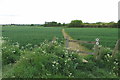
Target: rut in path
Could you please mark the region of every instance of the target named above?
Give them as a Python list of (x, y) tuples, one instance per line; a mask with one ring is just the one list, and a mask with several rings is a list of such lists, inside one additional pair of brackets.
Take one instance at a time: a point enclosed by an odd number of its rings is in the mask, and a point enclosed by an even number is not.
[[(81, 51), (85, 52), (86, 51), (90, 51), (87, 49), (83, 46), (82, 46), (76, 42), (69, 42), (68, 45), (69, 43), (69, 47), (67, 47), (71, 50), (76, 51)], [(73, 38), (66, 33), (64, 29), (62, 29), (62, 33), (65, 39), (68, 38), (69, 40), (73, 40)], [(86, 54), (87, 54), (87, 53), (86, 52)]]

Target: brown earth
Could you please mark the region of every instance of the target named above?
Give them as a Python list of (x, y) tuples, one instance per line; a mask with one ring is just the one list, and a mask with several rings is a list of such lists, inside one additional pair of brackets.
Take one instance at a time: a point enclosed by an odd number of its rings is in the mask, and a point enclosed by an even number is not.
[[(68, 49), (71, 50), (76, 51), (80, 52), (78, 51), (84, 51), (82, 52), (87, 51), (85, 52), (90, 51), (83, 46), (76, 42), (68, 42), (68, 46), (69, 44)], [(73, 38), (66, 33), (64, 29), (62, 29), (62, 33), (65, 39), (66, 39), (66, 38), (70, 40), (75, 40)], [(81, 53), (81, 55), (87, 55), (87, 53)]]

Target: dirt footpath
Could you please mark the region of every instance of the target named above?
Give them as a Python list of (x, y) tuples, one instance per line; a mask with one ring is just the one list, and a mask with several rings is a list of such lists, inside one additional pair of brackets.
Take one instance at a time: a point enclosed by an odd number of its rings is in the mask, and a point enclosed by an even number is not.
[[(76, 51), (84, 51), (82, 52), (86, 51), (90, 51), (87, 49), (83, 46), (82, 46), (76, 42), (68, 42), (69, 47), (68, 48), (68, 49)], [(70, 40), (75, 40), (73, 38), (66, 33), (64, 29), (62, 29), (62, 33), (65, 39), (68, 38)]]

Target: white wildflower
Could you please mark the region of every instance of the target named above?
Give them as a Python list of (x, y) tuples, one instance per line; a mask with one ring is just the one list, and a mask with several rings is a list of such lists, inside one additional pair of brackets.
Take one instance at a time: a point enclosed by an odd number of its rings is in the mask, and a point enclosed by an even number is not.
[(68, 58), (68, 62), (69, 61), (72, 59)]
[(12, 53), (15, 53), (17, 51), (12, 51)]
[(79, 52), (79, 50), (76, 51)]
[(107, 54), (108, 57), (110, 57), (110, 54)]
[(67, 61), (68, 60), (65, 60), (65, 64)]
[(108, 60), (107, 60), (108, 62), (110, 61)]
[(41, 52), (46, 53), (44, 50)]
[(47, 73), (46, 73), (46, 75), (52, 75)]
[(56, 62), (56, 66), (57, 65), (60, 63)]
[(15, 78), (15, 76), (11, 76), (14, 78)]
[(72, 74), (73, 73), (69, 73), (69, 78)]
[(16, 44), (18, 45), (14, 45), (17, 47), (19, 47), (19, 44)]
[(87, 63), (88, 61), (84, 59), (82, 59), (82, 63), (83, 62)]
[(112, 68), (115, 69), (115, 67)]
[(57, 62), (55, 61), (51, 62), (55, 64)]
[(117, 65), (118, 65), (117, 61), (116, 64)]
[(65, 56), (66, 55), (69, 53), (65, 52)]

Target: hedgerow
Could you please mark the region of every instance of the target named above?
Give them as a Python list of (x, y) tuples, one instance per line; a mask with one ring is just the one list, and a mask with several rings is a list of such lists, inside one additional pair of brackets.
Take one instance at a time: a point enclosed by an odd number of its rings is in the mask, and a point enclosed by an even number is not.
[[(84, 58), (89, 62), (83, 62), (83, 57), (82, 57), (78, 54), (74, 52), (68, 51), (62, 44), (57, 42), (57, 41), (50, 42), (44, 41), (40, 46), (36, 45), (30, 49), (22, 49), (20, 48), (16, 45), (3, 45), (3, 65), (4, 63), (3, 69), (4, 69), (10, 64), (13, 66), (9, 68), (11, 69), (7, 69), (7, 71), (3, 70), (3, 77), (6, 78), (116, 78), (117, 76), (114, 70), (108, 67), (106, 70), (106, 66), (111, 63), (107, 63), (107, 61), (99, 60), (101, 61), (96, 61), (94, 57), (95, 56), (88, 55), (88, 57)], [(13, 58), (14, 62), (9, 61)], [(104, 65), (105, 67), (100, 67), (100, 65)], [(16, 52), (15, 54), (11, 51), (15, 51)], [(111, 58), (109, 58), (110, 61), (112, 62)], [(105, 53), (105, 54), (103, 57), (108, 54)], [(107, 64), (102, 64), (105, 62)], [(7, 54), (11, 54), (12, 55), (7, 55)], [(104, 57), (107, 59), (108, 61), (108, 58)], [(6, 58), (7, 57), (9, 58)], [(113, 62), (114, 64), (114, 61)], [(108, 70), (109, 69), (111, 70)]]

